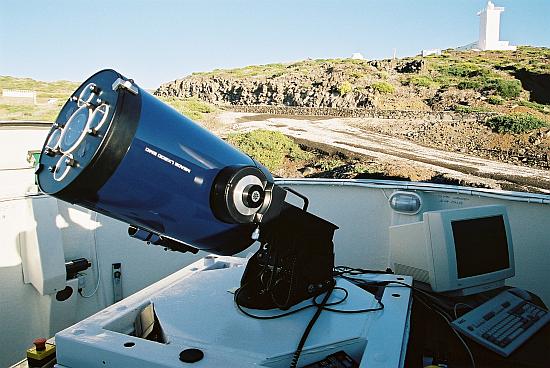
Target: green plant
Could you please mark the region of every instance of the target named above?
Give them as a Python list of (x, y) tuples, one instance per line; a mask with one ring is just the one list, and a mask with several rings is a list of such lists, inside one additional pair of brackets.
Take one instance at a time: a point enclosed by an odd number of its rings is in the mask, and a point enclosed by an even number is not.
[(484, 123), (494, 131), (500, 133), (521, 133), (546, 126), (548, 126), (546, 122), (534, 116), (527, 114), (510, 114), (508, 115), (502, 115), (489, 118), (489, 119)]
[(384, 79), (385, 80), (389, 78), (389, 74), (388, 72), (383, 70), (384, 71), (379, 71), (377, 74), (380, 79)]
[(550, 105), (533, 102), (524, 100), (520, 100), (519, 103), (520, 105), (528, 107), (536, 110), (543, 113), (550, 113)]
[(493, 78), (485, 81), (484, 88), (486, 90), (493, 90), (502, 97), (507, 99), (516, 98), (521, 94), (522, 88), (520, 81), (516, 80), (508, 80), (497, 78)]
[(211, 105), (200, 100), (194, 97), (185, 99), (181, 99), (173, 97), (158, 97), (163, 101), (171, 106), (179, 112), (192, 120), (199, 120), (203, 119), (204, 115), (215, 111), (215, 108)]
[(279, 132), (259, 129), (245, 133), (237, 133), (231, 134), (227, 137), (227, 141), (257, 160), (264, 165), (271, 171), (275, 171), (281, 168), (286, 158), (294, 161), (299, 160), (306, 160), (311, 158), (311, 153), (302, 150), (293, 140)]
[(353, 91), (353, 85), (348, 81), (344, 81), (338, 88), (339, 94), (342, 96), (352, 91)]
[(454, 111), (462, 113), (478, 113), (488, 112), (491, 110), (482, 107), (466, 106), (458, 104), (455, 104), (453, 108)]
[(461, 90), (470, 89), (477, 90), (481, 88), (482, 86), (482, 84), (477, 80), (465, 80), (463, 81), (462, 81), (457, 84), (457, 88)]
[(430, 87), (436, 84), (433, 80), (433, 79), (427, 76), (422, 76), (414, 75), (409, 78), (404, 82), (408, 85), (410, 85), (424, 87)]
[(351, 77), (355, 79), (359, 79), (365, 76), (365, 74), (361, 72), (357, 71), (354, 71), (349, 74), (350, 76)]
[(338, 159), (330, 158), (323, 158), (315, 163), (315, 166), (319, 168), (320, 170), (324, 171), (328, 171), (332, 170), (337, 167), (341, 166), (345, 164), (342, 160)]
[(391, 84), (387, 82), (382, 82), (376, 82), (372, 84), (372, 88), (377, 91), (381, 93), (394, 93), (395, 91), (395, 87)]
[(443, 73), (446, 74), (458, 77), (474, 77), (479, 76), (486, 75), (490, 72), (486, 69), (476, 64), (468, 62), (463, 62), (461, 63), (457, 63), (446, 65), (440, 65), (438, 69)]
[(501, 97), (496, 95), (492, 95), (487, 97), (487, 102), (493, 105), (501, 105), (504, 103), (504, 99)]

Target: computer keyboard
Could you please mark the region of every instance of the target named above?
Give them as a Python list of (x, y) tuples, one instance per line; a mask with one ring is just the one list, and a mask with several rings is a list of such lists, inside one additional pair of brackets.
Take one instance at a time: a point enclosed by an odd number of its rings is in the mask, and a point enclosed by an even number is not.
[(488, 301), (451, 322), (454, 328), (490, 349), (503, 356), (507, 357), (537, 331), (550, 321), (550, 312), (508, 291), (504, 291)]

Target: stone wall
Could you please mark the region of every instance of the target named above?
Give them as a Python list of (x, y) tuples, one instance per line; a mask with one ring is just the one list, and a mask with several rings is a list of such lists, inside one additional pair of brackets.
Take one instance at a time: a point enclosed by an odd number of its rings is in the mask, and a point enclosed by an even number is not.
[(239, 112), (278, 115), (322, 116), (333, 117), (347, 117), (393, 119), (449, 121), (471, 121), (482, 122), (495, 113), (486, 112), (468, 113), (462, 113), (450, 111), (422, 111), (400, 110), (384, 110), (376, 109), (313, 107), (276, 106), (266, 105), (223, 105), (222, 108), (227, 110)]

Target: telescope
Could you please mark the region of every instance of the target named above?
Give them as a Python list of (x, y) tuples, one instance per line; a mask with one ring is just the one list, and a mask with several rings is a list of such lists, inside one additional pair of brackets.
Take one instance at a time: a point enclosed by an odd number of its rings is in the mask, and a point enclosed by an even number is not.
[(264, 309), (278, 308), (285, 309), (305, 299), (319, 295), (331, 286), (334, 260), (332, 239), (337, 226), (308, 212), (306, 197), (302, 207), (297, 207), (285, 201), (289, 190), (276, 185), (270, 172), (261, 164), (192, 121), (141, 88), (133, 81), (113, 70), (102, 70), (89, 78), (73, 93), (62, 108), (45, 141), (36, 171), (38, 185), (44, 193), (127, 223), (129, 236), (176, 251), (195, 253), (199, 250), (222, 255), (232, 255), (244, 250), (258, 240), (260, 244), (259, 250), (249, 260), (242, 279), (237, 302), (244, 307)]

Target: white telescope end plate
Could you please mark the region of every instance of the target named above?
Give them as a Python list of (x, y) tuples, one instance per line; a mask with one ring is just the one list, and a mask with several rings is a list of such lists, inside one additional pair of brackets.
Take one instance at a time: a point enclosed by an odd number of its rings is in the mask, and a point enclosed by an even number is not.
[[(120, 367), (152, 368), (169, 367), (288, 367), (300, 339), (315, 310), (311, 308), (286, 317), (272, 320), (257, 320), (244, 315), (234, 306), (232, 290), (238, 287), (247, 260), (242, 258), (208, 256), (57, 334), (57, 368)], [(323, 311), (310, 333), (300, 359), (299, 367), (323, 359), (329, 355), (343, 349), (364, 367), (396, 367), (403, 366), (407, 343), (411, 294), (409, 288), (396, 285), (385, 289), (382, 300), (385, 305), (384, 311), (358, 314), (343, 314)], [(153, 306), (168, 343), (159, 343), (132, 336), (134, 321), (139, 312), (151, 302)], [(333, 308), (352, 310), (377, 307), (377, 303), (373, 296), (343, 279), (338, 279), (337, 285), (348, 289), (349, 299)], [(203, 359), (195, 363), (184, 363), (179, 360), (180, 351), (190, 348), (200, 349), (204, 354)], [(384, 275), (373, 275), (364, 277), (372, 281), (397, 280), (410, 284), (413, 280), (408, 276)], [(262, 311), (248, 310), (257, 315), (280, 314), (279, 310)], [(338, 301), (344, 292), (335, 290), (329, 301)], [(309, 300), (299, 304), (292, 309), (305, 305)]]

